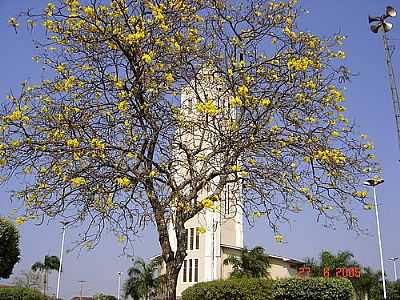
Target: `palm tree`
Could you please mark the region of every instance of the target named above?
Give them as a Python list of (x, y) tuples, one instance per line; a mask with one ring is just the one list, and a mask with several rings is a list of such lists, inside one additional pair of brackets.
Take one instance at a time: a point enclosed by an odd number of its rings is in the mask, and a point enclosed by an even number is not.
[(161, 277), (156, 275), (158, 271), (162, 261), (162, 256), (153, 260), (149, 263), (147, 263), (142, 259), (139, 258), (134, 261), (134, 265), (128, 270), (128, 278), (124, 285), (124, 290), (125, 298), (131, 297), (134, 300), (139, 300), (143, 298), (148, 300), (150, 296), (154, 295), (160, 286), (160, 281)]
[[(322, 276), (324, 267), (331, 270), (335, 270), (338, 268), (347, 268), (356, 267), (360, 268), (360, 264), (354, 259), (354, 255), (348, 251), (339, 251), (336, 255), (326, 250), (321, 252), (319, 256), (319, 261), (312, 258), (305, 258), (305, 265), (311, 268), (311, 276), (315, 276), (318, 277)], [(365, 267), (361, 270), (361, 274), (360, 278), (349, 278), (355, 290), (357, 299), (362, 300), (363, 297), (368, 300), (372, 293), (372, 291), (379, 283), (382, 277), (381, 272), (377, 272), (373, 271), (370, 267)], [(331, 276), (336, 276), (336, 271), (331, 272)]]
[[(356, 280), (352, 281), (354, 289), (355, 289), (357, 297), (359, 300), (370, 299), (372, 292), (373, 288), (379, 285), (382, 279), (382, 273), (380, 272), (375, 272), (372, 268), (368, 267), (364, 267), (361, 274), (361, 277)], [(364, 299), (362, 299), (362, 298), (364, 294)]]
[[(354, 256), (351, 252), (347, 251), (339, 251), (336, 255), (331, 253), (330, 251), (325, 250), (320, 253), (318, 261), (313, 258), (305, 258), (305, 265), (311, 268), (310, 275), (317, 277), (322, 276), (323, 270), (325, 268), (329, 268), (329, 270), (336, 270), (338, 268), (343, 268), (360, 267), (359, 263), (355, 260), (354, 261)], [(337, 276), (335, 271), (330, 275)]]
[(34, 272), (38, 271), (44, 273), (43, 279), (44, 277), (43, 293), (46, 298), (46, 293), (48, 286), (48, 274), (53, 270), (58, 270), (60, 266), (60, 262), (57, 256), (48, 256), (46, 255), (43, 263), (41, 262), (37, 262), (33, 264), (31, 268)]
[(269, 276), (268, 268), (270, 267), (267, 255), (264, 248), (259, 246), (257, 246), (250, 250), (246, 248), (242, 249), (240, 256), (229, 255), (224, 261), (224, 265), (232, 264), (233, 270), (230, 277), (265, 277)]

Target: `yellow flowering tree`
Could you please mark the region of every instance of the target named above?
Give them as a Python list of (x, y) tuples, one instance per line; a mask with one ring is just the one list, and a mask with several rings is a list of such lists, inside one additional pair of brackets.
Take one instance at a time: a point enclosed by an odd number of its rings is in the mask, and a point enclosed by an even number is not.
[[(23, 220), (39, 217), (62, 217), (73, 223), (90, 224), (82, 241), (83, 245), (94, 245), (105, 226), (117, 234), (121, 242), (128, 241), (150, 222), (154, 222), (158, 230), (162, 256), (166, 264), (169, 299), (174, 299), (178, 273), (186, 256), (187, 240), (184, 223), (205, 209), (218, 210), (221, 194), (227, 184), (241, 184), (243, 195), (235, 205), (251, 220), (255, 217), (264, 218), (274, 231), (277, 242), (284, 242), (279, 230), (279, 223), (308, 206), (330, 223), (342, 217), (351, 228), (358, 228), (353, 209), (358, 204), (368, 208), (366, 193), (360, 189), (360, 183), (367, 176), (378, 171), (372, 145), (365, 137), (359, 138), (345, 115), (344, 97), (339, 79), (342, 61), (347, 56), (340, 48), (344, 37), (320, 38), (299, 28), (295, 20), (300, 13), (295, 0), (281, 2), (249, 1), (167, 0), (129, 0), (95, 1), (59, 0), (38, 11), (30, 11), (24, 15), (29, 27), (44, 26), (44, 38), (36, 43), (40, 52), (33, 60), (45, 66), (45, 78), (40, 82), (32, 83), (24, 82), (20, 92), (9, 96), (0, 113), (0, 164), (5, 180), (15, 176), (25, 179), (25, 184), (12, 195), (24, 202)], [(172, 222), (178, 247), (172, 248), (168, 228)], [(13, 30), (20, 30), (20, 19), (10, 18), (9, 23)], [(180, 105), (184, 91), (191, 96), (191, 104)], [(211, 186), (213, 191), (205, 198), (199, 195)]]

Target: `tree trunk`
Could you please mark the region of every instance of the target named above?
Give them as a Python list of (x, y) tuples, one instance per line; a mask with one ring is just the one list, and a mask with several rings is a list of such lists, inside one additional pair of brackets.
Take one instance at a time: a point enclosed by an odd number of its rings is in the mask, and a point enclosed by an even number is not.
[(175, 259), (172, 263), (167, 263), (166, 267), (167, 283), (166, 281), (167, 289), (167, 295), (166, 299), (169, 300), (176, 300), (176, 289), (179, 271), (180, 270), (176, 268), (175, 262), (176, 263)]

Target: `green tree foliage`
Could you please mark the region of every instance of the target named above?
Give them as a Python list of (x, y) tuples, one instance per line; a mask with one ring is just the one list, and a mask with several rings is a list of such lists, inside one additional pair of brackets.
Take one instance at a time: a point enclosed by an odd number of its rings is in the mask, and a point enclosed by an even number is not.
[(1, 288), (0, 289), (0, 299), (9, 300), (45, 300), (46, 298), (39, 292), (33, 289), (16, 287), (3, 287)]
[(154, 296), (161, 284), (160, 279), (158, 276), (159, 270), (161, 263), (161, 257), (154, 260), (149, 263), (147, 263), (141, 259), (136, 259), (133, 266), (128, 270), (128, 278), (124, 285), (124, 291), (125, 297), (130, 297), (134, 300), (146, 299), (147, 300), (152, 296)]
[(22, 271), (17, 275), (13, 276), (12, 280), (13, 284), (17, 287), (34, 289), (39, 290), (39, 291), (43, 289), (43, 281), (42, 274), (39, 272), (35, 272), (31, 270)]
[(227, 280), (221, 280), (198, 283), (193, 286), (186, 289), (182, 294), (182, 300), (259, 300), (273, 300), (273, 282), (270, 280), (258, 278), (234, 278)]
[(368, 267), (364, 267), (361, 271), (361, 277), (357, 279), (352, 280), (352, 282), (354, 289), (355, 289), (358, 300), (364, 300), (365, 294), (367, 294), (368, 298), (369, 299), (373, 300), (373, 290), (377, 287), (382, 286), (381, 284), (382, 276), (381, 272), (377, 272), (372, 269), (373, 268)]
[(335, 255), (329, 251), (325, 250), (320, 253), (318, 260), (311, 258), (305, 258), (305, 265), (311, 268), (310, 275), (316, 277), (323, 276), (323, 272), (324, 268), (331, 270), (330, 276), (336, 277), (336, 272), (334, 271), (338, 268), (343, 268), (360, 267), (360, 264), (354, 259), (354, 255), (349, 251), (340, 251)]
[[(399, 300), (400, 298), (400, 282), (399, 280), (395, 282), (386, 282), (387, 298), (387, 300)], [(372, 288), (370, 292), (370, 295), (369, 300), (384, 300), (383, 293), (382, 281), (381, 280), (375, 284)]]
[(116, 300), (118, 299), (114, 296), (110, 295), (105, 295), (101, 293), (100, 294), (93, 296), (94, 300)]
[(44, 284), (43, 285), (43, 292), (45, 296), (48, 289), (48, 276), (50, 272), (54, 270), (57, 271), (59, 270), (60, 264), (59, 258), (56, 256), (47, 256), (46, 254), (44, 261), (45, 262), (37, 262), (32, 265), (31, 268), (34, 272), (38, 271), (43, 273)]
[(267, 277), (269, 274), (268, 269), (270, 266), (267, 255), (263, 247), (257, 246), (250, 250), (244, 248), (241, 252), (239, 256), (229, 255), (224, 261), (225, 265), (231, 264), (233, 268), (233, 272), (231, 274), (232, 277)]
[[(43, 80), (33, 83), (25, 82), (20, 92), (12, 92), (0, 110), (0, 167), (5, 180), (15, 176), (27, 179), (12, 196), (23, 202), (20, 223), (32, 217), (69, 216), (67, 221), (86, 225), (82, 241), (90, 248), (99, 238), (106, 227), (129, 240), (148, 224), (155, 222), (166, 269), (171, 300), (175, 297), (177, 278), (186, 255), (187, 241), (185, 222), (208, 209), (220, 207), (221, 194), (230, 186), (240, 200), (233, 205), (232, 211), (241, 211), (253, 223), (255, 217), (265, 218), (280, 243), (283, 239), (278, 226), (308, 206), (329, 225), (341, 220), (353, 229), (358, 230), (357, 206), (371, 207), (361, 182), (379, 172), (372, 145), (365, 135), (360, 136), (346, 117), (341, 72), (346, 55), (342, 49), (344, 36), (319, 37), (299, 25), (297, 19), (301, 12), (296, 0), (281, 1), (145, 0), (130, 1), (122, 0), (57, 0), (39, 11), (30, 11), (24, 15), (29, 27), (38, 24), (45, 27), (37, 33), (44, 35), (35, 43), (39, 53), (33, 59), (44, 66)], [(175, 230), (176, 251), (167, 230), (170, 223)], [(8, 22), (16, 31), (19, 20), (12, 17)]]
[(339, 251), (336, 255), (326, 250), (321, 252), (318, 259), (310, 258), (305, 258), (305, 265), (311, 268), (310, 275), (316, 277), (322, 277), (324, 268), (331, 270), (330, 275), (332, 277), (336, 277), (336, 272), (334, 271), (338, 268), (348, 268), (356, 267), (360, 268), (360, 277), (349, 278), (356, 293), (357, 300), (364, 300), (365, 294), (367, 294), (372, 300), (375, 294), (381, 289), (381, 284), (382, 276), (381, 272), (375, 272), (371, 267), (363, 267), (354, 259), (354, 255), (348, 251)]
[(17, 229), (13, 223), (4, 217), (0, 217), (0, 278), (8, 278), (12, 273), (15, 264), (20, 260), (19, 237), (19, 233)]

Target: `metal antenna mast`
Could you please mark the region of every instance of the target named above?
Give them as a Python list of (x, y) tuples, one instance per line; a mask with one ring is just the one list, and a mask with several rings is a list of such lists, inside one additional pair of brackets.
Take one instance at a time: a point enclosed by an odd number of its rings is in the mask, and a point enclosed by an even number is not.
[(397, 128), (397, 135), (399, 146), (399, 150), (400, 148), (400, 100), (399, 93), (397, 87), (397, 83), (395, 75), (394, 68), (392, 62), (392, 55), (395, 47), (388, 44), (388, 40), (386, 32), (383, 32), (383, 37), (386, 59), (386, 61), (388, 69), (389, 80), (393, 103), (396, 122)]
[(392, 57), (394, 49), (394, 45), (389, 45), (387, 33), (392, 29), (393, 25), (385, 20), (389, 17), (395, 17), (397, 14), (395, 8), (387, 5), (385, 14), (380, 17), (373, 17), (369, 16), (369, 22), (371, 25), (371, 31), (377, 34), (382, 27), (382, 34), (385, 52), (386, 62), (388, 70), (389, 81), (393, 104), (394, 110), (397, 129), (397, 134), (399, 150), (400, 150), (400, 100), (399, 93), (397, 87), (397, 83), (393, 65), (392, 62)]

